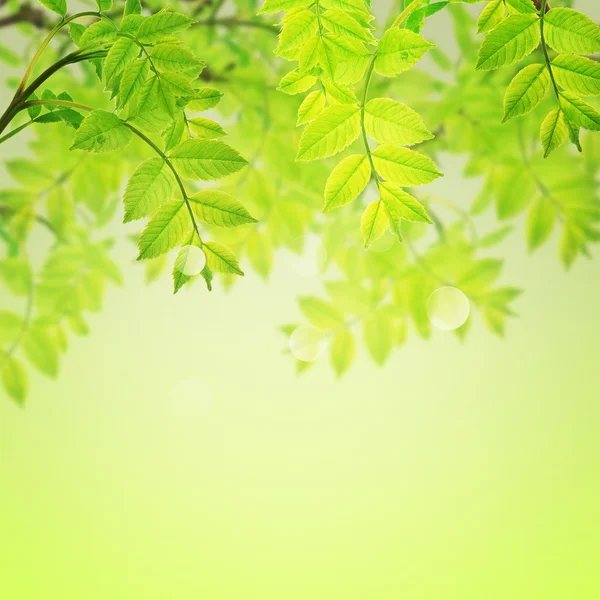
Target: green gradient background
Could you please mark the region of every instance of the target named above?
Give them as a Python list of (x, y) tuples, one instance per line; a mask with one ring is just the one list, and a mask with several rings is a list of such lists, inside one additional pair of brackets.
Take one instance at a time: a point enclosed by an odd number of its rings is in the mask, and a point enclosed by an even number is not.
[[(127, 288), (110, 291), (104, 312), (91, 320), (92, 336), (73, 340), (58, 382), (34, 375), (31, 397), (25, 410), (0, 397), (0, 597), (12, 600), (202, 599), (211, 600), (555, 600), (595, 600), (600, 597), (600, 367), (600, 256), (579, 263), (566, 275), (556, 258), (556, 241), (527, 259), (520, 222), (515, 233), (497, 252), (507, 258), (504, 281), (526, 288), (505, 340), (494, 339), (478, 322), (465, 345), (441, 331), (428, 343), (414, 338), (380, 370), (362, 353), (345, 379), (336, 381), (326, 361), (298, 379), (274, 325), (293, 319), (297, 294), (319, 292), (318, 280), (297, 279), (280, 260), (268, 286), (251, 273), (229, 294), (204, 292), (199, 285), (173, 298), (167, 279), (147, 288), (130, 243), (121, 240), (116, 256), (125, 267)], [(446, 177), (437, 190), (467, 207), (478, 185), (460, 178), (456, 161), (444, 161)], [(448, 34), (449, 21), (440, 16), (427, 32), (433, 39)], [(590, 0), (577, 5), (598, 20), (598, 5)], [(123, 229), (117, 222), (113, 231), (122, 239)]]

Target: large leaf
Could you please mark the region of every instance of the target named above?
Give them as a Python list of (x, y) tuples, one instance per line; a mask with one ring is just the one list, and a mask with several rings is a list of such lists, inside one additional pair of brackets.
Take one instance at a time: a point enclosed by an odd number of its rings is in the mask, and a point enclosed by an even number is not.
[(388, 30), (380, 40), (377, 51), (377, 56), (375, 62), (375, 70), (380, 74), (388, 77), (392, 77), (411, 68), (415, 64), (431, 49), (435, 46), (416, 33), (407, 29), (399, 29), (396, 28)]
[(13, 357), (9, 357), (4, 359), (2, 366), (2, 370), (1, 374), (4, 387), (9, 396), (19, 404), (24, 404), (28, 391), (28, 379), (26, 371), (21, 362)]
[(67, 7), (66, 0), (39, 0), (42, 5), (63, 17), (65, 16), (67, 11)]
[(140, 43), (147, 44), (156, 43), (169, 38), (175, 33), (179, 32), (188, 28), (194, 21), (183, 14), (172, 12), (164, 9), (159, 12), (149, 17), (142, 22), (138, 31), (137, 38)]
[(409, 146), (433, 138), (433, 134), (428, 130), (420, 116), (413, 110), (404, 104), (388, 98), (375, 98), (368, 102), (365, 108), (365, 126), (368, 134), (374, 139), (381, 143), (389, 143)]
[(347, 204), (359, 196), (368, 183), (371, 176), (371, 168), (367, 155), (353, 155), (346, 158), (335, 167), (328, 178), (325, 191), (325, 203), (324, 212), (328, 212), (333, 209)]
[(534, 64), (526, 67), (517, 74), (511, 82), (507, 89), (504, 100), (504, 121), (514, 117), (528, 113), (536, 107), (543, 99), (550, 87), (551, 83), (550, 76), (547, 68), (545, 64)]
[(138, 260), (154, 258), (163, 254), (181, 244), (186, 235), (190, 232), (191, 226), (190, 217), (185, 203), (181, 200), (171, 200), (163, 205), (154, 213), (142, 234), (138, 243), (139, 251)]
[(116, 115), (102, 110), (96, 110), (91, 113), (82, 123), (76, 133), (74, 141), (70, 149), (76, 149), (99, 153), (116, 151), (125, 148), (131, 141), (133, 134)]
[(217, 180), (238, 171), (249, 163), (234, 149), (220, 141), (197, 139), (184, 141), (170, 152), (170, 157), (174, 165), (183, 176), (190, 179), (211, 180)]
[(250, 214), (243, 205), (230, 195), (222, 191), (214, 189), (202, 190), (189, 198), (193, 211), (197, 217), (206, 223), (222, 227), (234, 227), (245, 224), (258, 222)]
[(377, 172), (386, 180), (401, 186), (415, 186), (427, 184), (442, 176), (430, 158), (412, 150), (395, 146), (387, 143), (378, 147), (373, 153), (373, 159)]
[(297, 160), (304, 161), (311, 161), (331, 156), (340, 152), (353, 142), (360, 135), (360, 111), (358, 107), (351, 105), (334, 105), (326, 110), (304, 129), (298, 148)]
[(562, 87), (576, 94), (583, 95), (596, 95), (600, 94), (600, 64), (597, 62), (588, 58), (569, 54), (560, 54), (553, 60), (552, 65), (553, 72), (556, 80)]
[(491, 70), (514, 63), (528, 55), (539, 45), (540, 36), (539, 20), (535, 14), (517, 14), (507, 18), (486, 36), (479, 51), (477, 69)]
[(558, 52), (582, 54), (591, 54), (600, 51), (600, 29), (594, 21), (585, 15), (570, 8), (553, 8), (544, 16), (544, 28), (546, 41), (552, 48)]
[(389, 218), (382, 200), (377, 200), (370, 203), (365, 210), (361, 219), (361, 231), (365, 248), (368, 248), (370, 245), (384, 234), (389, 224)]

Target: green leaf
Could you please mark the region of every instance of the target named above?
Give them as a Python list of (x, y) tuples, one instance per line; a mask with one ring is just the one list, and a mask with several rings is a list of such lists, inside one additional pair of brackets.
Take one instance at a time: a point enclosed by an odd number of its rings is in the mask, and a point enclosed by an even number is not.
[(547, 67), (543, 64), (534, 64), (526, 67), (517, 74), (511, 82), (507, 89), (504, 100), (504, 115), (503, 122), (520, 115), (526, 114), (535, 108), (543, 99), (550, 88), (551, 82)]
[(170, 153), (171, 160), (177, 170), (185, 177), (190, 179), (211, 180), (220, 179), (238, 171), (249, 163), (234, 149), (220, 141), (210, 140), (193, 139), (185, 141), (173, 149)]
[(22, 348), (26, 356), (32, 364), (34, 366), (43, 373), (51, 377), (56, 377), (58, 373), (59, 356), (52, 337), (46, 329), (39, 327), (32, 327), (25, 335), (22, 342)]
[(154, 46), (152, 52), (152, 60), (154, 65), (159, 69), (165, 71), (185, 72), (192, 73), (196, 76), (203, 70), (204, 63), (200, 60), (191, 52), (181, 45), (170, 43), (160, 44)]
[(541, 196), (532, 206), (528, 214), (526, 224), (526, 231), (528, 246), (531, 251), (537, 248), (547, 241), (551, 234), (557, 217), (557, 212), (551, 200), (546, 196)]
[(293, 70), (282, 78), (277, 89), (289, 95), (294, 95), (305, 92), (313, 86), (316, 82), (316, 77), (302, 73), (297, 70)]
[(266, 0), (257, 14), (272, 14), (283, 11), (305, 8), (311, 4), (313, 0)]
[(217, 90), (210, 88), (201, 88), (196, 91), (194, 98), (188, 103), (187, 107), (192, 111), (201, 112), (207, 110), (216, 106), (223, 96), (223, 93)]
[(321, 21), (331, 32), (370, 44), (374, 44), (375, 40), (371, 31), (356, 20), (349, 12), (342, 10), (330, 9), (321, 15)]
[(318, 28), (317, 17), (313, 12), (307, 10), (303, 10), (293, 14), (293, 17), (285, 21), (279, 36), (279, 43), (275, 50), (276, 54), (284, 58), (295, 59), (298, 48), (310, 39), (316, 32)]
[(140, 43), (145, 44), (153, 44), (169, 38), (175, 33), (182, 31), (188, 28), (195, 21), (182, 14), (168, 11), (166, 8), (149, 17), (142, 22), (138, 31), (137, 38)]
[(588, 58), (569, 54), (560, 54), (552, 61), (552, 67), (555, 78), (559, 85), (569, 91), (579, 95), (596, 95), (600, 94), (600, 64), (597, 62)]
[(372, 154), (376, 170), (383, 178), (399, 186), (417, 186), (429, 183), (442, 176), (430, 158), (412, 150), (395, 146), (387, 143), (378, 147)]
[(137, 58), (139, 52), (139, 48), (135, 42), (129, 38), (119, 38), (113, 45), (104, 62), (104, 78), (109, 87), (114, 81), (115, 77), (122, 73), (127, 66)]
[(225, 136), (226, 133), (220, 124), (210, 119), (203, 117), (195, 117), (187, 120), (191, 129), (196, 136), (202, 138), (207, 139)]
[(32, 279), (32, 274), (30, 264), (26, 259), (19, 257), (8, 257), (0, 261), (0, 278), (7, 289), (17, 296), (26, 296), (30, 291)]
[(153, 215), (142, 234), (138, 243), (139, 251), (138, 260), (153, 258), (165, 253), (182, 243), (183, 239), (189, 232), (191, 227), (190, 218), (186, 205), (182, 200), (171, 200), (159, 207)]
[(99, 11), (102, 12), (107, 11), (111, 9), (113, 4), (113, 0), (96, 0), (96, 2), (98, 6)]
[[(392, 222), (396, 222), (402, 219), (415, 222), (419, 222), (432, 223), (423, 205), (415, 198), (403, 190), (387, 182), (382, 182), (379, 187), (382, 200), (390, 215)], [(394, 231), (395, 234), (399, 236), (399, 231)]]
[(314, 326), (320, 329), (327, 330), (336, 330), (345, 325), (344, 315), (332, 304), (317, 297), (308, 296), (306, 297), (300, 297), (298, 300), (300, 310), (309, 322)]
[(121, 108), (125, 107), (136, 93), (140, 90), (145, 81), (147, 80), (150, 70), (149, 62), (144, 59), (142, 60), (137, 60), (127, 66), (120, 81), (120, 85), (118, 101), (118, 107)]
[(314, 91), (307, 95), (298, 110), (297, 126), (305, 124), (312, 121), (322, 113), (325, 108), (325, 97), (322, 91), (318, 90), (319, 91)]
[(365, 125), (367, 132), (372, 138), (381, 143), (387, 143), (410, 146), (434, 137), (425, 125), (421, 117), (413, 110), (406, 105), (388, 98), (375, 98), (368, 102), (365, 108)]
[(366, 346), (370, 354), (378, 365), (383, 365), (389, 356), (393, 347), (393, 331), (389, 313), (382, 309), (378, 309), (366, 317), (363, 322), (363, 334)]
[(356, 341), (352, 332), (347, 329), (344, 329), (334, 336), (331, 347), (331, 362), (335, 372), (338, 377), (342, 376), (349, 368), (352, 364), (355, 358), (356, 352)]
[(384, 204), (381, 200), (377, 200), (370, 203), (365, 210), (361, 219), (361, 231), (365, 248), (367, 248), (384, 234), (389, 225), (389, 219)]
[(528, 13), (533, 14), (537, 14), (537, 9), (532, 0), (506, 0), (507, 4), (513, 8), (518, 12), (526, 14)]
[(24, 325), (22, 317), (12, 312), (4, 310), (0, 310), (0, 344), (6, 343), (11, 344), (17, 340), (22, 333)]
[(568, 135), (568, 129), (562, 109), (551, 111), (543, 122), (541, 128), (541, 140), (544, 151), (544, 157), (547, 157), (565, 141)]
[(194, 214), (205, 223), (222, 227), (234, 227), (250, 223), (255, 223), (258, 221), (253, 218), (243, 205), (230, 195), (222, 191), (214, 189), (200, 191), (193, 195), (189, 198)]
[(544, 16), (544, 30), (547, 43), (558, 52), (581, 54), (592, 54), (600, 51), (600, 29), (594, 21), (585, 15), (570, 8), (553, 8)]
[(565, 91), (561, 93), (560, 102), (561, 107), (567, 119), (572, 123), (584, 129), (596, 131), (600, 131), (600, 113), (594, 107), (582, 100), (571, 92)]
[(116, 115), (102, 110), (95, 110), (83, 121), (77, 132), (71, 150), (76, 149), (99, 153), (110, 152), (125, 148), (131, 141), (133, 134)]
[(207, 265), (211, 271), (227, 274), (233, 274), (243, 276), (244, 274), (239, 265), (237, 258), (231, 249), (225, 245), (211, 241), (203, 244), (202, 248), (205, 253), (207, 261)]
[(477, 26), (478, 24), (477, 32), (478, 34), (487, 32), (495, 28), (503, 19), (505, 15), (505, 8), (503, 0), (492, 0), (485, 6), (478, 19)]
[(158, 157), (153, 157), (145, 161), (138, 166), (129, 180), (124, 195), (125, 214), (124, 219), (125, 223), (151, 215), (160, 205), (170, 200), (176, 188), (176, 181), (172, 172), (164, 160)]
[(357, 106), (347, 105), (334, 105), (327, 109), (305, 128), (299, 143), (297, 161), (311, 161), (334, 155), (340, 152), (357, 139), (360, 133), (360, 110)]
[(2, 381), (5, 389), (9, 396), (19, 404), (23, 406), (28, 393), (28, 379), (26, 371), (22, 363), (13, 357), (4, 358), (2, 365)]
[(41, 4), (50, 10), (58, 14), (63, 17), (65, 16), (67, 11), (67, 7), (66, 0), (39, 0)]
[(478, 56), (477, 69), (491, 70), (511, 64), (527, 56), (538, 46), (540, 39), (539, 21), (537, 15), (531, 14), (520, 14), (508, 17), (486, 36), (480, 48)]
[(367, 155), (351, 155), (340, 162), (331, 173), (327, 181), (325, 191), (325, 203), (324, 212), (328, 212), (338, 207), (348, 204), (360, 195), (368, 183), (371, 177), (371, 168)]
[(137, 15), (142, 13), (141, 6), (141, 0), (126, 0), (124, 11), (124, 17), (133, 14)]
[(381, 39), (378, 46), (377, 55), (375, 62), (375, 71), (383, 76), (392, 77), (409, 69), (419, 61), (426, 53), (435, 46), (416, 33), (407, 29), (400, 29), (394, 28), (387, 31)]

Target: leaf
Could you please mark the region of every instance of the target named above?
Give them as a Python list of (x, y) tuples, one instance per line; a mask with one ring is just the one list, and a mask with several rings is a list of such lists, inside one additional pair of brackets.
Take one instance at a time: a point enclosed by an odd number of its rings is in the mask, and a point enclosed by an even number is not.
[(375, 40), (370, 30), (364, 26), (351, 16), (352, 13), (343, 10), (329, 9), (320, 16), (321, 21), (328, 29), (334, 33), (358, 40), (370, 44), (374, 44)]
[(135, 42), (129, 38), (119, 38), (113, 45), (104, 61), (104, 77), (108, 86), (112, 85), (116, 77), (123, 72), (124, 69), (138, 57), (139, 48)]
[(202, 247), (205, 253), (209, 269), (215, 272), (227, 274), (233, 274), (243, 276), (244, 274), (239, 265), (237, 258), (231, 249), (225, 245), (211, 241), (203, 244)]
[(152, 50), (152, 59), (153, 63), (158, 69), (166, 71), (185, 72), (194, 73), (196, 77), (203, 69), (204, 63), (200, 60), (191, 52), (181, 45), (170, 43), (163, 43), (155, 46)]
[(22, 317), (12, 312), (4, 310), (0, 310), (0, 344), (6, 343), (10, 344), (16, 341), (23, 331), (24, 325)]
[(571, 92), (581, 95), (596, 95), (600, 94), (600, 65), (595, 61), (588, 58), (574, 55), (560, 54), (552, 61), (552, 67), (555, 78), (559, 85)]
[(32, 274), (30, 264), (25, 258), (15, 257), (10, 257), (0, 260), (0, 278), (7, 289), (17, 296), (26, 296), (30, 291), (32, 280)]
[(415, 186), (427, 184), (442, 176), (431, 159), (410, 149), (394, 146), (390, 144), (385, 144), (378, 147), (372, 154), (376, 170), (383, 178), (399, 186)]
[(137, 36), (138, 41), (143, 44), (152, 44), (167, 39), (175, 33), (182, 31), (188, 28), (195, 21), (182, 14), (163, 9), (159, 12), (147, 18), (141, 24)]
[(544, 16), (544, 30), (547, 43), (558, 52), (581, 54), (592, 54), (600, 51), (600, 29), (594, 21), (585, 15), (570, 8), (553, 8)]
[(66, 0), (39, 0), (41, 4), (50, 10), (58, 14), (63, 17), (65, 16), (67, 11), (67, 7)]
[(139, 253), (138, 260), (154, 258), (169, 251), (181, 243), (185, 236), (191, 229), (190, 217), (185, 204), (182, 200), (171, 200), (160, 206), (151, 218), (143, 232), (138, 243)]
[(77, 149), (100, 153), (116, 151), (125, 148), (131, 141), (133, 134), (116, 115), (102, 110), (96, 110), (86, 117), (77, 131), (71, 150)]
[(528, 214), (526, 224), (526, 231), (528, 246), (531, 252), (547, 241), (551, 234), (557, 217), (556, 210), (553, 204), (548, 197), (542, 195), (532, 206)]
[(482, 44), (478, 56), (477, 69), (491, 70), (511, 64), (527, 56), (538, 46), (540, 39), (539, 21), (536, 14), (519, 14), (510, 16), (497, 26), (492, 32), (487, 35)]
[(347, 329), (344, 329), (334, 336), (331, 347), (331, 363), (336, 374), (339, 378), (348, 370), (355, 358), (356, 352), (356, 341), (352, 332)]
[(187, 120), (191, 129), (198, 137), (207, 139), (224, 136), (227, 134), (223, 129), (220, 124), (210, 119), (203, 117), (195, 117)]
[(126, 106), (132, 98), (134, 94), (138, 92), (149, 76), (150, 68), (148, 60), (137, 60), (126, 67), (120, 82), (118, 102), (118, 107), (122, 108)]
[(406, 105), (388, 98), (375, 98), (368, 102), (365, 108), (365, 126), (368, 134), (379, 143), (388, 143), (402, 145), (413, 145), (434, 137), (425, 125), (421, 117), (413, 110)]
[(111, 9), (113, 4), (113, 0), (96, 0), (96, 2), (98, 6), (99, 11), (102, 12), (107, 11)]
[(304, 74), (297, 70), (294, 70), (283, 77), (277, 89), (289, 95), (295, 95), (306, 91), (312, 87), (316, 82), (316, 77), (310, 75)]
[(300, 310), (309, 322), (314, 326), (323, 330), (336, 330), (345, 325), (344, 315), (332, 304), (317, 297), (308, 296), (306, 297), (300, 297), (298, 300)]
[(310, 38), (315, 34), (318, 28), (317, 17), (313, 12), (307, 10), (303, 10), (293, 14), (292, 18), (285, 21), (279, 36), (279, 43), (275, 50), (276, 54), (284, 58), (294, 59), (298, 48), (304, 44)]
[(570, 92), (565, 91), (561, 93), (560, 102), (561, 107), (567, 119), (574, 124), (585, 129), (596, 131), (600, 131), (600, 113), (592, 106)]
[(393, 220), (400, 219), (416, 222), (432, 223), (423, 205), (415, 198), (403, 190), (383, 181), (379, 186), (381, 197)]
[(411, 68), (415, 64), (431, 49), (435, 46), (416, 33), (407, 29), (400, 29), (394, 28), (387, 31), (381, 39), (379, 43), (374, 67), (376, 72), (387, 77), (392, 77)]
[(543, 99), (550, 88), (551, 82), (547, 67), (543, 64), (534, 64), (526, 67), (519, 72), (511, 82), (507, 89), (504, 100), (504, 115), (503, 122), (515, 117), (528, 113), (536, 107)]
[(26, 371), (22, 363), (13, 357), (6, 357), (2, 364), (2, 382), (8, 395), (19, 404), (23, 406), (28, 393), (28, 379)]
[(312, 2), (312, 0), (266, 0), (257, 14), (273, 14), (284, 10), (301, 9), (309, 6)]
[(138, 166), (129, 180), (125, 190), (124, 199), (125, 212), (124, 219), (125, 223), (151, 215), (159, 206), (169, 200), (176, 188), (176, 181), (172, 172), (164, 160), (156, 156), (145, 161)]
[(137, 15), (141, 14), (141, 0), (126, 0), (124, 12), (124, 17), (132, 14)]
[(299, 143), (297, 161), (311, 161), (331, 156), (340, 152), (353, 142), (360, 135), (360, 111), (358, 107), (350, 105), (335, 105), (330, 107), (305, 128)]
[(518, 12), (522, 13), (526, 13), (537, 14), (537, 7), (533, 4), (533, 0), (506, 0), (507, 4), (514, 8)]
[(383, 365), (389, 356), (393, 346), (393, 339), (391, 322), (388, 313), (382, 309), (378, 309), (366, 317), (363, 322), (363, 334), (366, 346), (370, 354), (378, 365)]
[(238, 171), (249, 163), (234, 149), (220, 141), (210, 140), (193, 139), (185, 141), (173, 149), (170, 153), (170, 158), (176, 169), (185, 177), (190, 179), (211, 180), (220, 179)]
[(194, 214), (200, 219), (206, 223), (222, 227), (234, 227), (249, 223), (255, 223), (258, 221), (253, 218), (243, 205), (230, 195), (219, 190), (213, 189), (200, 191), (193, 195), (189, 198)]
[(361, 231), (365, 248), (378, 239), (384, 234), (389, 225), (389, 219), (385, 209), (384, 203), (380, 200), (376, 200), (369, 204), (363, 214), (361, 220)]
[(325, 191), (325, 203), (324, 212), (328, 212), (338, 207), (348, 204), (360, 195), (368, 183), (371, 177), (371, 168), (367, 155), (352, 155), (341, 161), (334, 169), (331, 173), (327, 181)]
[(223, 93), (217, 90), (210, 88), (201, 88), (196, 91), (194, 98), (188, 103), (187, 107), (192, 111), (201, 112), (207, 110), (216, 106), (223, 96)]
[(325, 108), (325, 98), (322, 92), (320, 91), (314, 91), (307, 95), (298, 110), (297, 126), (307, 123), (313, 120), (322, 113)]
[(484, 33), (493, 29), (502, 21), (505, 15), (505, 8), (503, 0), (491, 0), (484, 8), (479, 17), (477, 24), (478, 24), (477, 33)]
[(562, 109), (551, 111), (543, 122), (541, 128), (541, 140), (544, 151), (544, 158), (548, 157), (550, 153), (559, 147), (566, 139), (568, 135), (568, 130)]
[(34, 366), (43, 373), (51, 377), (56, 377), (58, 373), (58, 367), (59, 355), (52, 338), (46, 329), (39, 327), (32, 327), (25, 335), (22, 342), (22, 348), (26, 356), (32, 364)]

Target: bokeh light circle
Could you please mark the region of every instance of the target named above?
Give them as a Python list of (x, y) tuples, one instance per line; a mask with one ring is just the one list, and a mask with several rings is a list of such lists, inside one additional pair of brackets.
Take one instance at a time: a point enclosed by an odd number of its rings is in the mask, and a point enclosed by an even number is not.
[(470, 313), (470, 304), (468, 299), (462, 291), (454, 287), (448, 286), (437, 288), (428, 298), (426, 308), (429, 320), (434, 327), (446, 331), (456, 330), (466, 322)]
[(198, 275), (204, 268), (206, 264), (206, 258), (203, 251), (196, 246), (188, 245), (181, 249), (176, 262), (176, 268), (185, 275), (191, 277)]

